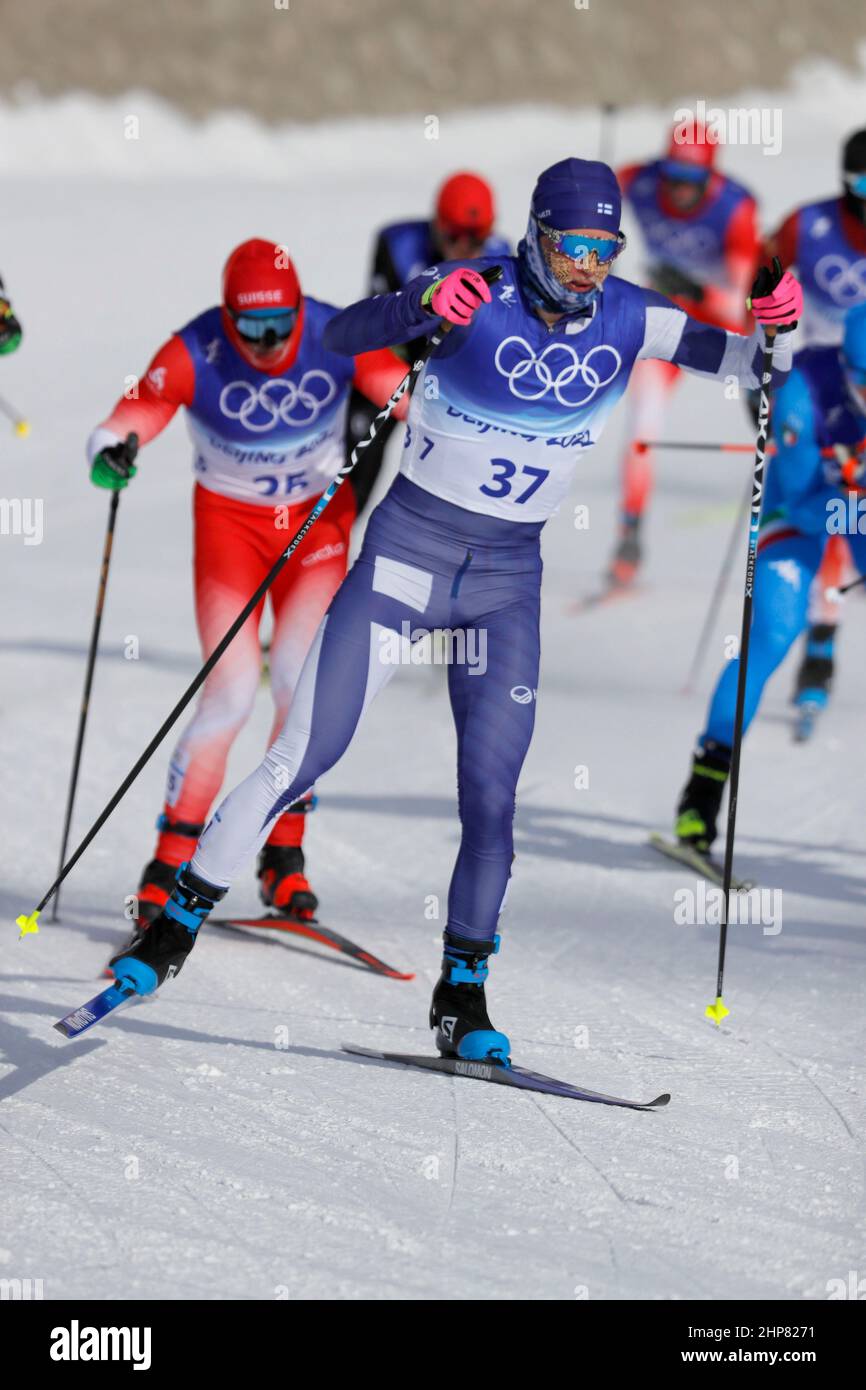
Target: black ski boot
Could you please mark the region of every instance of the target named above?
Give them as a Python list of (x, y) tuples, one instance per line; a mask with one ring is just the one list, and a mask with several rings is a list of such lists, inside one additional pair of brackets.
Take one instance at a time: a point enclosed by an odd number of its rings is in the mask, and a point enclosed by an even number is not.
[(826, 708), (830, 694), (834, 672), (834, 645), (837, 627), (832, 624), (815, 624), (808, 630), (803, 658), (798, 671), (793, 702), (799, 709), (806, 707), (815, 715)]
[(151, 993), (167, 979), (178, 974), (194, 945), (199, 928), (217, 902), (225, 895), (226, 889), (214, 887), (192, 873), (186, 864), (177, 869), (176, 883), (160, 915), (150, 924), (138, 923), (132, 938), (125, 948), (111, 959), (110, 968), (118, 982), (142, 995)]
[(266, 844), (260, 853), (257, 866), (261, 901), (284, 915), (306, 920), (313, 920), (319, 903), (305, 874), (305, 862), (302, 848)]
[(710, 739), (698, 746), (693, 758), (692, 772), (679, 801), (675, 826), (676, 837), (682, 843), (692, 845), (700, 854), (708, 855), (717, 832), (717, 821), (726, 784), (730, 770), (731, 749)]
[(642, 550), (640, 538), (640, 516), (626, 516), (621, 523), (619, 539), (607, 573), (607, 578), (610, 585), (617, 588), (626, 588), (634, 583), (642, 561)]
[(435, 1044), (441, 1055), (469, 1060), (493, 1062), (508, 1066), (510, 1058), (510, 1042), (507, 1036), (493, 1028), (487, 1012), (485, 985), (488, 973), (488, 956), (498, 951), (500, 938), (481, 942), (455, 936), (446, 932), (441, 975), (433, 991), (429, 1020), (431, 1029), (435, 1029)]
[(156, 858), (147, 864), (142, 873), (136, 896), (138, 901), (137, 922), (145, 927), (157, 918), (163, 910), (175, 883), (178, 870), (177, 866)]

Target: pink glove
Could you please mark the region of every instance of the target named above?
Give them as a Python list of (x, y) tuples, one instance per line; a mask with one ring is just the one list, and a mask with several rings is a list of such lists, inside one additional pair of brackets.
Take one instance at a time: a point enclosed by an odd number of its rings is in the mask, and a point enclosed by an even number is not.
[(803, 313), (803, 292), (800, 284), (789, 270), (782, 274), (781, 262), (775, 257), (772, 268), (761, 267), (754, 282), (747, 305), (758, 323), (783, 329), (792, 329)]
[(480, 273), (468, 267), (459, 267), (428, 288), (422, 297), (422, 305), (435, 315), (457, 325), (468, 325), (480, 304), (491, 302), (491, 293), (487, 283)]

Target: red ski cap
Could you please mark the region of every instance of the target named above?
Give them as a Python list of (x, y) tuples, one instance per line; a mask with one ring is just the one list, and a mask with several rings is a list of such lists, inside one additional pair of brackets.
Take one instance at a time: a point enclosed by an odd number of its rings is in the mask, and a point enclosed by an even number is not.
[[(227, 337), (242, 357), (261, 370), (273, 375), (288, 369), (296, 357), (303, 329), (304, 307), (299, 278), (285, 246), (260, 238), (252, 238), (239, 245), (230, 255), (224, 267), (222, 291), (222, 321)], [(257, 346), (239, 333), (235, 320), (246, 315), (261, 318), (270, 309), (275, 316), (296, 310), (294, 325), (288, 337), (271, 348)]]
[(298, 307), (301, 294), (299, 280), (293, 263), (284, 246), (259, 238), (253, 238), (239, 245), (228, 258), (223, 273), (223, 304), (233, 314), (269, 308), (286, 309)]
[(442, 185), (437, 196), (435, 215), (440, 231), (447, 236), (469, 234), (482, 240), (491, 234), (495, 219), (495, 208), (493, 191), (489, 184), (477, 174), (464, 171), (450, 176)]
[(700, 122), (696, 121), (684, 130), (679, 124), (673, 129), (662, 168), (666, 177), (691, 181), (701, 181), (707, 178), (714, 168), (717, 144), (708, 140), (705, 126)]

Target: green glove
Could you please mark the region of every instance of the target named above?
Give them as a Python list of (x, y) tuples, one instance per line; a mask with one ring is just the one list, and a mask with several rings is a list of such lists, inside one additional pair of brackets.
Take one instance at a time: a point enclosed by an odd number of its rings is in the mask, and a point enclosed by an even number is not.
[(15, 351), (20, 345), (22, 338), (22, 329), (7, 300), (0, 297), (0, 355), (7, 355)]
[(130, 433), (125, 440), (102, 450), (94, 457), (91, 467), (91, 481), (97, 486), (116, 491), (125, 488), (138, 471), (133, 461), (138, 453), (138, 436), (134, 433)]

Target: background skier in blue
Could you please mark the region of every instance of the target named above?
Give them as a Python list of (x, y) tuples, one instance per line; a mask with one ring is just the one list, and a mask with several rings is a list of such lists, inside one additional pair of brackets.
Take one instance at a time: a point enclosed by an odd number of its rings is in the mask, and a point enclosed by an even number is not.
[[(452, 261), (463, 263), (483, 256), (499, 258), (513, 254), (510, 243), (495, 232), (497, 210), (493, 186), (479, 174), (461, 170), (449, 176), (438, 189), (432, 216), (389, 223), (380, 229), (375, 240), (367, 286), (368, 295), (386, 294), (400, 290), (410, 281), (435, 262)], [(374, 487), (384, 458), (385, 449), (398, 421), (393, 417), (380, 428), (374, 441), (367, 446), (351, 477), (360, 515)], [(378, 409), (361, 391), (351, 392), (347, 434), (347, 454), (366, 437)], [(423, 340), (393, 346), (410, 363), (423, 345)]]
[[(795, 208), (768, 238), (763, 253), (769, 258), (778, 255), (784, 265), (794, 269), (803, 286), (804, 310), (797, 348), (840, 345), (848, 311), (866, 301), (866, 129), (859, 129), (847, 137), (841, 152), (841, 191), (828, 198), (808, 202)], [(825, 599), (826, 588), (839, 584), (850, 569), (850, 551), (842, 538), (835, 538), (826, 546), (822, 566), (813, 590), (803, 658), (796, 677), (795, 702), (803, 709), (804, 730), (809, 728), (815, 713), (827, 705), (834, 671), (835, 645), (839, 615), (838, 604)]]
[[(657, 357), (711, 378), (737, 377), (746, 388), (757, 385), (765, 344), (762, 321), (782, 326), (796, 322), (803, 300), (791, 275), (762, 270), (751, 303), (759, 326), (749, 338), (695, 321), (663, 296), (609, 275), (625, 243), (620, 228), (620, 189), (606, 164), (569, 158), (543, 172), (534, 190), (526, 237), (491, 292), (481, 273), (492, 262), (476, 261), (477, 268), (433, 266), (397, 293), (362, 301), (334, 317), (326, 333), (327, 348), (348, 354), (429, 334), (442, 317), (455, 326), (434, 353), (412, 396), (401, 473), (371, 518), (361, 554), (324, 619), (304, 667), (289, 720), (261, 765), (221, 804), (142, 945), (114, 959), (115, 976), (145, 994), (181, 967), (208, 912), (223, 895), (238, 867), (266, 836), (270, 822), (342, 756), (365, 708), (396, 668), (382, 653), (395, 635), (440, 627), (486, 633), (486, 669), (454, 663), (449, 668), (449, 690), (458, 737), (458, 783), (461, 841), (449, 894), (443, 967), (430, 1010), (438, 1049), (445, 1054), (507, 1062), (511, 1043), (489, 1023), (484, 986), (513, 857), (512, 827), (516, 785), (533, 730), (539, 664), (540, 532), (567, 493), (577, 465), (599, 436), (638, 359)], [(780, 381), (791, 364), (791, 334), (781, 334), (773, 352)]]
[[(769, 468), (763, 504), (755, 587), (755, 605), (745, 695), (745, 729), (755, 715), (766, 683), (807, 623), (809, 593), (831, 535), (845, 534), (857, 569), (866, 573), (866, 516), (860, 532), (856, 498), (866, 486), (866, 304), (848, 311), (842, 347), (814, 347), (797, 354), (794, 368), (774, 400), (773, 425), (778, 451)], [(739, 662), (733, 659), (722, 673), (711, 701), (707, 724), (694, 755), (691, 775), (679, 802), (675, 828), (678, 839), (706, 855), (715, 839), (717, 818), (730, 767)]]

